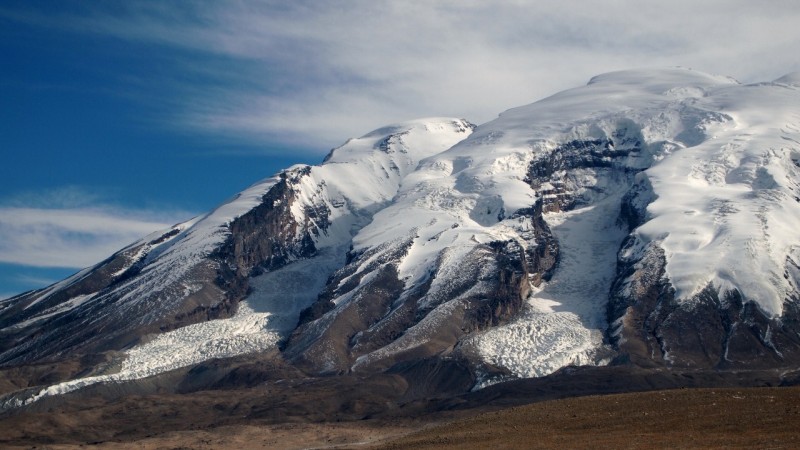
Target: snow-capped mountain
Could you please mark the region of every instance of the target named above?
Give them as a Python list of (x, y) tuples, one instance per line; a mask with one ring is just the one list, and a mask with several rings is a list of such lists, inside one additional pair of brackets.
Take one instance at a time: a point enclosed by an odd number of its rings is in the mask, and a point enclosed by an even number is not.
[(707, 369), (792, 367), (800, 361), (800, 236), (794, 232), (800, 221), (800, 74), (788, 75), (772, 82), (748, 85), (686, 69), (624, 71), (597, 76), (586, 85), (501, 114), (495, 121), (476, 127), (461, 119), (424, 119), (382, 128), (333, 150), (320, 166), (295, 166), (258, 183), (209, 214), (145, 238), (100, 263), (42, 291), (31, 292), (0, 303), (0, 364), (8, 366), (102, 354), (81, 376), (13, 399), (18, 403), (104, 381), (135, 379), (215, 358), (279, 349), (286, 360), (310, 374), (369, 373), (397, 370), (425, 361), (458, 361), (472, 373), (475, 388), (512, 377), (543, 376), (569, 365), (623, 364)]

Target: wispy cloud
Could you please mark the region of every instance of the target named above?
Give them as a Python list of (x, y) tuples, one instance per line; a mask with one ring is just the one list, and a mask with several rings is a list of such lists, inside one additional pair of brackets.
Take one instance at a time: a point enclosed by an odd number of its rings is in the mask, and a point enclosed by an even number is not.
[(85, 267), (100, 261), (126, 245), (154, 231), (168, 227), (170, 223), (141, 218), (135, 216), (117, 215), (101, 210), (77, 208), (71, 209), (47, 209), (0, 207), (0, 262), (42, 267)]
[(743, 0), (646, 2), (627, 0), (558, 2), (488, 2), (447, 0), (394, 2), (357, 1), (339, 2), (205, 2), (193, 3), (133, 2), (100, 4), (59, 14), (0, 11), (5, 18), (169, 48), (183, 52), (174, 62), (172, 80), (174, 97), (163, 100), (170, 105), (171, 122), (205, 133), (318, 146), (320, 151), (389, 122), (430, 115), (462, 116), (476, 122), (488, 121), (504, 109), (528, 103), (562, 89), (585, 83), (594, 74), (630, 67), (682, 65), (735, 77), (743, 81), (764, 81), (800, 69), (795, 53), (800, 37), (800, 3), (781, 0), (764, 5)]
[(16, 277), (16, 282), (32, 285), (39, 285), (44, 286), (52, 284), (60, 280), (53, 277), (37, 276), (33, 275), (21, 274)]
[[(155, 231), (166, 228), (181, 220), (190, 218), (192, 214), (184, 211), (153, 211), (125, 208), (105, 203), (102, 196), (76, 186), (38, 192), (27, 192), (0, 201), (0, 262), (27, 266), (81, 268), (97, 263), (127, 245)], [(53, 280), (23, 280), (30, 284), (42, 284)]]
[(42, 209), (48, 209), (50, 208), (61, 209), (87, 207), (107, 200), (106, 196), (98, 191), (94, 191), (75, 185), (63, 186), (56, 189), (37, 190), (33, 190), (18, 192), (10, 197), (0, 199), (0, 207), (30, 207)]

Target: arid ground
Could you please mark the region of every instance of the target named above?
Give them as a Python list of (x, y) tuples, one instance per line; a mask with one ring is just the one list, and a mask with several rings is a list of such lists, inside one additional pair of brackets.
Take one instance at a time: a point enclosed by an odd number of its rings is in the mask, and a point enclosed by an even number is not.
[(800, 388), (759, 388), (727, 389), (689, 389), (575, 398), (544, 402), (491, 412), (429, 428), (382, 443), (379, 448), (441, 449), (534, 448), (766, 448), (800, 448)]
[[(85, 409), (77, 413), (50, 411), (6, 417), (0, 424), (0, 446), (7, 448), (63, 449), (68, 448), (132, 449), (219, 448), (385, 448), (390, 449), (467, 448), (800, 448), (800, 387), (767, 387), (763, 388), (722, 388), (678, 389), (637, 393), (588, 396), (545, 401), (507, 408), (490, 406), (427, 414), (417, 417), (371, 418), (333, 422), (291, 420), (282, 424), (263, 418), (236, 417), (234, 412), (218, 424), (207, 421), (215, 416), (214, 407), (195, 394), (189, 402), (170, 397), (130, 398), (114, 404)], [(178, 425), (193, 419), (198, 423), (192, 428)]]

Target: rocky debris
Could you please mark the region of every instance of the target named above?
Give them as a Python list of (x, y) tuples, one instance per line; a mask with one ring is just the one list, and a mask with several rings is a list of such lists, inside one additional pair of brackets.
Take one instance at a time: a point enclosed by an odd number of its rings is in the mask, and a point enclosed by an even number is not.
[(542, 204), (542, 212), (546, 213), (551, 212), (568, 211), (585, 202), (580, 197), (581, 191), (591, 187), (576, 179), (575, 172), (584, 169), (599, 172), (605, 168), (613, 168), (617, 176), (636, 172), (641, 169), (629, 165), (627, 159), (628, 155), (640, 153), (643, 144), (641, 140), (627, 128), (621, 128), (611, 133), (611, 137), (601, 139), (573, 140), (559, 145), (550, 151), (538, 153), (529, 166), (525, 180), (535, 191)]

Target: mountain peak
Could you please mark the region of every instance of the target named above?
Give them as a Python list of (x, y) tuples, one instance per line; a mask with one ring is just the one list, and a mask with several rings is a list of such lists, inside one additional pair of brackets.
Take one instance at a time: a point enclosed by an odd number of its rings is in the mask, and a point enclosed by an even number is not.
[(476, 126), (462, 119), (436, 117), (417, 119), (385, 126), (372, 131), (357, 139), (351, 139), (341, 146), (334, 149), (326, 156), (324, 163), (337, 163), (352, 162), (368, 158), (376, 151), (387, 153), (400, 153), (413, 160), (418, 161), (427, 157), (443, 151), (451, 145), (454, 138), (458, 140), (465, 138)]
[(783, 84), (795, 87), (800, 87), (800, 71), (792, 72), (785, 75), (775, 80), (774, 83)]

